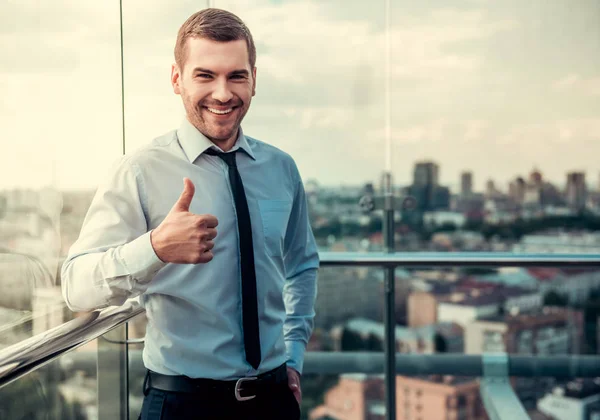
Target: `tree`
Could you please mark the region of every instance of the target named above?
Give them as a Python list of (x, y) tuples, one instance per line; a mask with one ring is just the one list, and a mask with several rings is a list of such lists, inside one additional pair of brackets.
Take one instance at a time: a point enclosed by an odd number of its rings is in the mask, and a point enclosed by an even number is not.
[(545, 306), (559, 306), (564, 307), (568, 306), (568, 298), (564, 295), (552, 290), (545, 294), (543, 304)]
[(341, 351), (358, 351), (365, 350), (365, 344), (363, 340), (360, 335), (356, 333), (345, 328), (343, 331), (341, 339)]
[(444, 353), (448, 351), (447, 341), (441, 334), (437, 333), (434, 336), (434, 340), (435, 352), (438, 353)]

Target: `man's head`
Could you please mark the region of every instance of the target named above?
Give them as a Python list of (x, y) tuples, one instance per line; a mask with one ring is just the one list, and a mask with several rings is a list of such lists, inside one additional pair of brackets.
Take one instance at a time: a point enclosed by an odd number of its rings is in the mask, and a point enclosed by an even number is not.
[(172, 67), (171, 81), (175, 93), (181, 95), (188, 119), (197, 129), (226, 151), (233, 146), (242, 120), (247, 112), (255, 92), (256, 82), (256, 51), (250, 31), (238, 17), (227, 11), (216, 9), (205, 9), (189, 17), (179, 30), (175, 48), (175, 63)]

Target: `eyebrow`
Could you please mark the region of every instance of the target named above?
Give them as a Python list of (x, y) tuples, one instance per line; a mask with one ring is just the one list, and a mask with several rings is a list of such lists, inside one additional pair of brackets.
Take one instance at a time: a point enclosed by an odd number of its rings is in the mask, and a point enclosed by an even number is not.
[[(195, 73), (199, 73), (199, 72), (213, 75), (217, 75), (214, 71), (207, 69), (199, 67), (195, 67), (193, 71)], [(228, 74), (229, 76), (234, 75), (242, 75), (249, 76), (249, 74), (248, 70), (244, 69), (239, 69), (233, 71)]]

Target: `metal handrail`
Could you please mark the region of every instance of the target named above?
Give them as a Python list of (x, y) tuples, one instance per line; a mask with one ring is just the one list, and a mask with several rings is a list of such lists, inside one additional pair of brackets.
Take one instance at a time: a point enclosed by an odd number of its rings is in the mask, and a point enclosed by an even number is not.
[[(397, 267), (410, 268), (456, 267), (487, 267), (491, 268), (508, 267), (600, 267), (600, 254), (536, 254), (514, 253), (451, 253), (412, 252), (402, 253), (394, 252), (394, 210), (389, 195), (386, 199), (384, 224), (385, 252), (360, 254), (356, 253), (324, 253), (320, 254), (322, 266), (374, 266), (382, 268), (385, 274), (384, 281), (384, 326), (385, 330), (383, 347), (385, 359), (384, 367), (385, 379), (386, 420), (396, 420), (395, 414), (396, 382), (392, 376), (396, 371), (396, 348), (395, 329), (393, 324), (395, 309), (395, 271)], [(506, 383), (503, 389), (503, 393), (513, 393)]]
[[(542, 356), (522, 355), (508, 355), (508, 377), (537, 378), (550, 377), (558, 379), (587, 378), (600, 377), (600, 356), (586, 355)], [(467, 355), (460, 353), (432, 354), (408, 354), (396, 353), (396, 370), (397, 375), (432, 375), (474, 377), (482, 377), (484, 373), (484, 355)], [(334, 375), (359, 373), (379, 376), (384, 370), (384, 354), (380, 352), (310, 352), (305, 354), (303, 374), (308, 375), (318, 374), (323, 375)], [(78, 370), (87, 371), (91, 376), (96, 368), (96, 356), (85, 352), (73, 352), (61, 359), (60, 364), (62, 369), (67, 372)], [(129, 349), (129, 365), (131, 373), (142, 376), (145, 369), (142, 358), (142, 350)]]
[[(58, 327), (37, 335), (0, 351), (0, 387), (80, 346), (101, 336), (144, 311), (137, 303), (130, 301), (120, 307), (87, 313)], [(600, 256), (589, 254), (549, 254), (477, 253), (343, 253), (322, 252), (320, 256), (321, 266), (354, 266), (405, 267), (457, 267), (461, 266), (500, 267), (512, 266), (523, 267), (537, 266), (564, 267), (600, 267)], [(565, 359), (565, 366), (574, 366), (582, 360), (578, 356)], [(524, 367), (525, 371), (533, 369), (531, 362), (522, 362), (530, 364)], [(573, 373), (584, 374), (586, 370), (576, 369)], [(345, 357), (342, 353), (333, 357)]]
[(322, 266), (360, 266), (395, 267), (427, 268), (436, 267), (480, 267), (484, 268), (517, 267), (543, 267), (600, 268), (600, 254), (534, 254), (479, 252), (407, 252), (385, 253), (321, 252), (319, 254)]
[(103, 335), (130, 319), (145, 311), (136, 301), (129, 301), (121, 307), (112, 307), (104, 310), (80, 314), (78, 317), (59, 326), (8, 347), (0, 351), (0, 388), (45, 364), (54, 360), (66, 353)]

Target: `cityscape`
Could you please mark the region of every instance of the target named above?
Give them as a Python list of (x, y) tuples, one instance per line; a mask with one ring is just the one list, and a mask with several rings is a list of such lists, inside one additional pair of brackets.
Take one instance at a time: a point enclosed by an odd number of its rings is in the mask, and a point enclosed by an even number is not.
[[(174, 94), (171, 75), (176, 35), (185, 19), (202, 8), (222, 8), (238, 15), (252, 33), (256, 49), (256, 94), (242, 124), (245, 133), (292, 155), (304, 182), (311, 224), (321, 253), (376, 253), (393, 249), (399, 253), (486, 253), (600, 255), (600, 2), (596, 0), (480, 0), (394, 1), (335, 0), (77, 1), (44, 2), (23, 0), (0, 3), (2, 45), (0, 131), (6, 145), (0, 159), (0, 350), (8, 361), (23, 360), (24, 349), (43, 353), (48, 331), (59, 331), (58, 343), (67, 342), (63, 324), (87, 327), (96, 314), (72, 313), (65, 305), (61, 291), (61, 266), (78, 235), (97, 187), (117, 160), (180, 125), (185, 116), (180, 95)], [(466, 360), (462, 355), (520, 355), (539, 357), (564, 355), (570, 373), (585, 360), (574, 355), (600, 355), (600, 270), (565, 267), (483, 268), (398, 267), (395, 271), (395, 348), (400, 354)], [(122, 417), (137, 418), (143, 401), (142, 385), (145, 373), (141, 355), (147, 322), (144, 312), (109, 333), (46, 359), (32, 357), (41, 366), (8, 383), (13, 366), (0, 362), (0, 420), (102, 420)], [(395, 379), (396, 420), (477, 420), (489, 418), (485, 376), (409, 375), (386, 376), (383, 370), (374, 374), (303, 374), (302, 420), (387, 420), (385, 382)], [(376, 361), (385, 347), (387, 270), (376, 267), (320, 267), (315, 325), (307, 350), (320, 357), (323, 352), (370, 352)], [(530, 419), (600, 420), (600, 378), (579, 379), (573, 375), (508, 379)], [(380, 208), (392, 186), (394, 208), (393, 225)], [(110, 356), (127, 348), (129, 364)]]
[[(396, 350), (402, 353), (453, 353), (476, 354), (495, 352), (531, 355), (600, 354), (600, 271), (558, 268), (505, 268), (499, 269), (396, 269)], [(488, 179), (484, 192), (473, 189), (475, 174), (466, 170), (457, 175), (460, 187), (457, 192), (439, 183), (440, 165), (432, 161), (419, 161), (414, 164), (412, 184), (394, 187), (394, 194), (402, 199), (411, 198), (411, 206), (401, 206), (396, 210), (395, 249), (399, 252), (429, 252), (600, 253), (600, 189), (598, 183), (588, 180), (584, 172), (565, 173), (565, 185), (554, 185), (544, 179), (542, 168), (533, 168), (529, 174), (516, 175), (509, 185), (501, 186)], [(60, 265), (77, 237), (94, 191), (61, 192), (48, 188), (37, 190), (0, 190), (0, 350), (78, 316), (65, 308), (60, 291)], [(383, 270), (370, 268), (321, 268), (319, 275), (315, 328), (307, 351), (382, 351), (384, 338), (383, 311)], [(359, 207), (361, 197), (382, 195), (382, 179), (355, 186), (322, 186), (312, 179), (305, 182), (313, 230), (321, 251), (346, 252), (372, 252), (383, 251), (382, 214)], [(478, 378), (442, 376), (398, 376), (397, 381), (397, 415), (399, 419), (487, 419), (480, 397)], [(337, 377), (312, 375), (303, 377), (303, 416), (308, 419), (384, 419), (383, 375), (348, 374)], [(563, 382), (548, 378), (529, 380), (520, 378), (512, 385), (532, 419), (592, 418), (600, 414), (600, 381), (575, 379)], [(92, 419), (97, 415), (95, 372), (76, 371), (53, 376), (56, 418)], [(140, 390), (132, 390), (132, 405), (141, 404), (141, 373), (132, 373), (132, 381), (139, 376)], [(0, 396), (23, 391), (20, 381), (1, 390)], [(134, 323), (131, 331), (143, 338), (145, 322), (142, 318)], [(92, 342), (76, 351), (91, 354), (97, 350)], [(2, 407), (9, 415), (16, 406)], [(42, 403), (32, 398), (31, 407)]]

